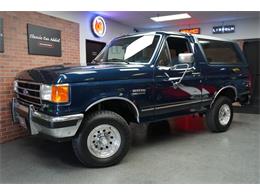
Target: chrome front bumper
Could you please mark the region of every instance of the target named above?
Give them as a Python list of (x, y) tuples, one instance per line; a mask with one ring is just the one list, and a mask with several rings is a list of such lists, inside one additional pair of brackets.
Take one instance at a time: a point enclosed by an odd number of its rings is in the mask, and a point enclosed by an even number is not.
[(12, 105), (12, 111), (13, 121), (15, 122), (19, 122), (21, 126), (29, 130), (31, 135), (35, 135), (40, 133), (55, 138), (64, 138), (71, 137), (75, 135), (81, 123), (84, 116), (83, 114), (76, 114), (72, 115), (60, 116), (55, 117), (47, 115), (35, 110), (32, 104), (29, 107), (19, 104), (15, 98), (13, 98)]

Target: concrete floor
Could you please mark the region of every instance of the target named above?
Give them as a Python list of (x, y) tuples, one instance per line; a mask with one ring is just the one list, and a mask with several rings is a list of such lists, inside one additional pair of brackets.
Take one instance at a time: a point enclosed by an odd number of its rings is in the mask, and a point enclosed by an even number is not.
[(233, 124), (228, 132), (217, 134), (211, 133), (205, 130), (198, 133), (189, 133), (179, 132), (171, 133), (167, 130), (167, 125), (159, 125), (157, 129), (149, 127), (148, 129), (143, 126), (133, 127), (134, 136), (132, 147), (128, 154), (120, 164), (112, 167), (95, 169), (85, 168), (79, 163), (73, 153), (70, 143), (63, 143), (59, 144), (33, 137), (26, 138), (0, 145), (1, 153), (0, 159), (1, 164), (0, 177), (0, 183), (260, 183), (260, 115), (246, 114), (235, 114)]

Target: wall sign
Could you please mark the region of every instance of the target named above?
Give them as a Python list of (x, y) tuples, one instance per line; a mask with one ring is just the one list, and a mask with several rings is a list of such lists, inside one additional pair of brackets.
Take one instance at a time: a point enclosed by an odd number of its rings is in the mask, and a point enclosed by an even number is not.
[(60, 57), (61, 55), (61, 32), (60, 30), (52, 29), (40, 26), (33, 25), (31, 24), (27, 24), (27, 32), (28, 46), (28, 50), (29, 54), (42, 55), (52, 56), (56, 56)]
[(235, 31), (235, 25), (224, 25), (220, 26), (213, 26), (212, 32), (214, 33), (212, 34), (216, 34), (229, 33), (234, 33)]
[(106, 31), (106, 24), (104, 18), (100, 17), (102, 16), (97, 16), (97, 18), (96, 16), (92, 22), (92, 30), (95, 36), (99, 37), (103, 37), (105, 35)]
[(3, 18), (0, 18), (0, 52), (3, 53), (4, 51), (4, 42), (3, 27)]
[(190, 28), (188, 29), (180, 29), (179, 32), (187, 33), (194, 34), (200, 34), (200, 28)]

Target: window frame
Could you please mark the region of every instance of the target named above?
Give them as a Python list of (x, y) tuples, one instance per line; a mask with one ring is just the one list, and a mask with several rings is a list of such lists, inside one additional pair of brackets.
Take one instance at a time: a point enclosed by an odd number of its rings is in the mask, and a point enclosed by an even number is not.
[[(230, 67), (235, 66), (244, 66), (244, 60), (242, 56), (241, 57), (241, 52), (239, 51), (235, 42), (226, 40), (218, 39), (206, 38), (200, 37), (196, 37), (196, 43), (198, 44), (201, 51), (203, 55), (205, 61), (208, 65), (209, 66), (226, 66)], [(209, 62), (207, 56), (201, 43), (200, 44), (200, 40), (211, 41), (223, 42), (227, 43), (231, 43), (233, 46), (235, 54), (239, 57), (240, 63), (214, 63)]]
[[(156, 66), (161, 67), (171, 67), (173, 66), (171, 62), (172, 61), (169, 48), (168, 43), (166, 38), (165, 41), (163, 43), (161, 48), (160, 49), (158, 56), (156, 60)], [(170, 64), (169, 62), (170, 65), (169, 66), (163, 65), (159, 65), (159, 63), (160, 57), (164, 49), (168, 50), (167, 51), (167, 52), (169, 59)]]
[[(171, 65), (169, 66), (160, 66), (158, 63), (160, 55), (166, 43), (167, 45), (168, 54), (170, 58), (170, 62), (172, 62), (172, 61), (170, 50), (168, 44), (167, 39), (171, 37), (173, 38), (177, 38), (184, 39), (187, 41), (188, 45), (190, 51), (195, 55), (194, 48), (191, 43), (191, 42), (188, 38), (183, 35), (167, 35), (164, 39), (161, 46), (159, 50), (159, 52), (157, 56), (155, 61), (155, 65), (159, 67), (171, 67), (175, 66), (171, 63)], [(192, 65), (193, 67), (193, 64)]]

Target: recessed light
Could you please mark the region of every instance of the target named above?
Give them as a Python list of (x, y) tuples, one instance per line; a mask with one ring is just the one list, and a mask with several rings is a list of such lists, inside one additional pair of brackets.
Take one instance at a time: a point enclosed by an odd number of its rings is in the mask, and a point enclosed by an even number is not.
[(178, 20), (190, 18), (192, 17), (187, 13), (183, 13), (181, 14), (170, 15), (162, 16), (153, 17), (149, 18), (156, 22), (160, 22), (174, 20)]

